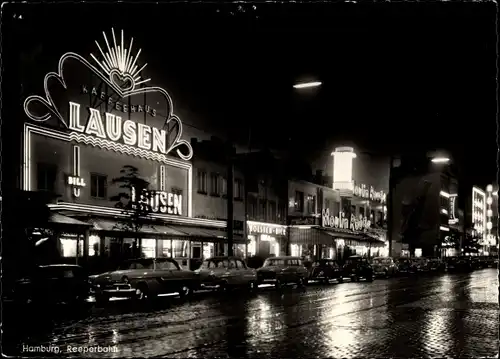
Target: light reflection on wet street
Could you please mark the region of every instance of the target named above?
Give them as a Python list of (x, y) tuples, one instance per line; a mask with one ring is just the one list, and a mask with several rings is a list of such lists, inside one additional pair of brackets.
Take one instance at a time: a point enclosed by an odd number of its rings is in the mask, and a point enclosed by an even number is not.
[[(32, 323), (29, 335), (22, 340), (23, 345), (58, 345), (65, 356), (83, 357), (145, 357), (152, 356), (177, 358), (194, 357), (200, 358), (221, 357), (420, 357), (476, 357), (497, 355), (499, 341), (498, 282), (496, 269), (486, 269), (464, 274), (446, 274), (416, 278), (377, 279), (372, 283), (349, 283), (325, 285), (310, 285), (305, 290), (287, 289), (280, 293), (268, 288), (252, 296), (234, 293), (227, 296), (201, 295), (186, 304), (166, 299), (152, 309), (132, 308), (130, 303), (112, 303), (106, 308), (91, 308), (78, 318), (55, 319), (51, 324), (40, 324), (41, 320), (24, 313), (19, 315), (19, 321)], [(82, 346), (116, 346), (117, 351), (113, 353), (66, 353), (67, 345)]]

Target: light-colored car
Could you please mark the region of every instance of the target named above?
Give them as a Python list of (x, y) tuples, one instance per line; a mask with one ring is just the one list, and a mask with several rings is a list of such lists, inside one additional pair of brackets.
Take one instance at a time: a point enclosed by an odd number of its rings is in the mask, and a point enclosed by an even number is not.
[(90, 284), (95, 296), (96, 302), (107, 302), (110, 297), (124, 297), (141, 300), (147, 299), (152, 300), (159, 296), (159, 295), (177, 293), (183, 298), (199, 287), (199, 278), (194, 272), (185, 270), (174, 260), (170, 258), (148, 258), (146, 259), (137, 259), (125, 261), (116, 271), (107, 272), (99, 275), (89, 277)]
[(298, 284), (299, 286), (303, 286), (307, 283), (309, 272), (304, 265), (303, 261), (300, 257), (286, 256), (282, 256), (280, 257), (269, 257), (264, 263), (262, 267), (257, 270), (257, 276), (259, 284), (273, 283), (277, 287), (288, 284)]
[(204, 260), (200, 268), (194, 272), (199, 275), (201, 286), (201, 288), (212, 289), (223, 291), (238, 288), (247, 288), (253, 291), (257, 289), (257, 277), (255, 269), (248, 268), (246, 264), (241, 258), (237, 257), (219, 256), (221, 257), (214, 257)]
[(376, 257), (372, 259), (372, 266), (375, 277), (395, 277), (398, 273), (398, 268), (394, 261), (392, 257)]

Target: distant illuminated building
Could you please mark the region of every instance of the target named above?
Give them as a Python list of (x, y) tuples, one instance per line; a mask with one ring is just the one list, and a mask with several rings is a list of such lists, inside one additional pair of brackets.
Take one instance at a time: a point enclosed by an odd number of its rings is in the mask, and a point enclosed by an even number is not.
[(333, 189), (338, 190), (342, 193), (352, 194), (354, 189), (353, 172), (353, 159), (357, 157), (352, 147), (337, 147), (332, 154), (333, 158)]
[(472, 192), (472, 221), (474, 228), (477, 232), (480, 240), (480, 244), (484, 245), (484, 241), (486, 237), (486, 195), (484, 191), (477, 187), (473, 187)]

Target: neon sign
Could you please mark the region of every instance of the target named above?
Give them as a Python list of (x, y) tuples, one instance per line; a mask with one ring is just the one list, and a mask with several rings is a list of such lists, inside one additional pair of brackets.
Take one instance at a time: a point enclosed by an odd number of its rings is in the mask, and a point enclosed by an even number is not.
[(355, 215), (351, 215), (350, 221), (341, 211), (340, 216), (331, 216), (328, 208), (323, 210), (322, 217), (322, 226), (327, 227), (343, 229), (349, 229), (355, 231), (359, 231), (369, 229), (371, 226), (371, 221), (364, 217), (360, 215), (357, 219)]
[(150, 191), (144, 190), (138, 200), (136, 197), (136, 192), (134, 188), (132, 188), (132, 194), (131, 199), (132, 203), (136, 203), (140, 205), (142, 210), (146, 211), (147, 210), (153, 213), (163, 213), (177, 215), (182, 215), (182, 195), (178, 194), (174, 194), (169, 192), (163, 191)]
[(374, 187), (372, 186), (368, 186), (364, 184), (355, 184), (353, 193), (355, 194), (353, 195), (363, 198), (365, 198), (382, 203), (386, 203), (386, 193), (382, 191), (375, 191)]
[[(165, 155), (170, 154), (173, 150), (182, 159), (187, 161), (191, 159), (193, 154), (192, 148), (189, 142), (181, 139), (182, 133), (182, 122), (173, 112), (173, 105), (171, 97), (163, 88), (157, 87), (138, 88), (138, 86), (147, 82), (152, 79), (142, 79), (141, 72), (148, 64), (139, 67), (136, 63), (141, 51), (140, 48), (136, 55), (132, 55), (133, 37), (127, 50), (125, 46), (123, 29), (121, 33), (121, 45), (117, 44), (114, 29), (112, 29), (113, 45), (111, 47), (104, 31), (103, 34), (107, 49), (106, 53), (96, 41), (102, 60), (98, 60), (96, 56), (90, 54), (99, 67), (94, 66), (81, 56), (70, 51), (60, 58), (58, 66), (58, 72), (49, 72), (44, 79), (44, 86), (45, 98), (37, 95), (29, 96), (24, 102), (24, 111), (30, 119), (37, 122), (45, 122), (52, 118), (57, 119), (63, 127), (70, 131), (69, 140), (123, 153), (149, 158), (156, 152)], [(140, 94), (155, 93), (160, 94), (166, 102), (165, 124), (163, 129), (154, 129), (149, 126), (128, 120), (122, 121), (121, 117), (107, 112), (104, 116), (104, 122), (98, 109), (89, 108), (89, 117), (85, 126), (80, 121), (79, 103), (69, 102), (69, 120), (62, 115), (52, 96), (48, 83), (58, 82), (64, 89), (69, 90), (64, 75), (65, 64), (71, 61), (79, 63), (85, 67), (106, 85), (122, 103), (127, 102), (131, 96)], [(42, 115), (36, 113), (32, 108), (33, 104), (43, 105), (46, 110)], [(167, 137), (173, 128), (177, 128), (177, 135), (167, 144)], [(151, 116), (153, 111), (149, 108)], [(124, 143), (116, 142), (120, 140)]]

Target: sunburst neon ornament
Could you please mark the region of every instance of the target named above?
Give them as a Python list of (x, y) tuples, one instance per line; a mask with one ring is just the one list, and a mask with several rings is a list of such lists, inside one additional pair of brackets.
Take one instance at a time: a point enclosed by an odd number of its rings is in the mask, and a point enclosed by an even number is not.
[(147, 66), (147, 63), (139, 68), (136, 64), (138, 58), (141, 52), (140, 48), (136, 55), (132, 56), (133, 38), (131, 38), (129, 48), (125, 49), (124, 36), (124, 31), (121, 29), (121, 45), (118, 45), (116, 39), (114, 29), (112, 28), (113, 46), (110, 45), (105, 33), (103, 31), (103, 35), (108, 52), (104, 52), (99, 43), (95, 41), (98, 48), (104, 60), (100, 61), (91, 53), (90, 55), (107, 75), (112, 83), (118, 86), (124, 91), (132, 91), (136, 86), (151, 80), (150, 78), (143, 80), (140, 74), (143, 69)]

